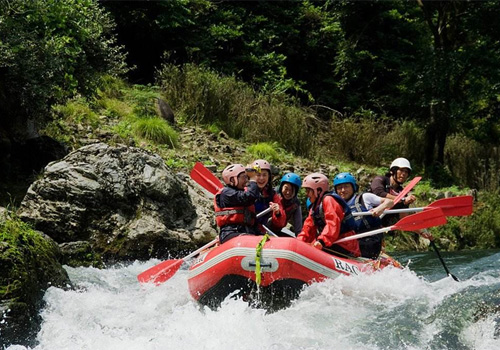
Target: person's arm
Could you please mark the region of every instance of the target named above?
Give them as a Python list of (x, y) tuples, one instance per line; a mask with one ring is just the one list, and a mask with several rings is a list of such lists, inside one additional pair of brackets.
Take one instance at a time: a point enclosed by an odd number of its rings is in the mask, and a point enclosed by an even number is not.
[(329, 247), (339, 238), (341, 222), (344, 216), (342, 208), (333, 197), (329, 196), (323, 198), (323, 208), (325, 216), (325, 226), (320, 234), (316, 240), (322, 242), (324, 246)]
[(237, 206), (248, 206), (253, 204), (259, 196), (259, 189), (255, 181), (250, 181), (245, 189), (246, 190), (238, 190), (231, 188), (231, 191), (226, 191), (224, 201), (226, 207)]
[(371, 192), (376, 195), (385, 199), (388, 195), (391, 196), (387, 191), (386, 193), (386, 177), (384, 176), (376, 176), (372, 181), (370, 185)]
[(272, 210), (272, 217), (271, 222), (274, 229), (281, 230), (281, 228), (285, 227), (286, 225), (286, 214), (282, 205), (280, 196), (279, 195), (275, 193), (273, 197), (273, 201), (269, 203)]
[(363, 202), (366, 208), (371, 211), (373, 216), (377, 217), (381, 215), (385, 210), (391, 208), (393, 205), (393, 200), (388, 198), (383, 198), (376, 195), (372, 193), (363, 193), (362, 198)]
[(302, 231), (298, 234), (297, 239), (301, 240), (307, 243), (311, 243), (314, 239), (316, 231), (317, 230), (314, 224), (314, 221), (311, 214), (309, 214), (304, 223), (302, 229)]

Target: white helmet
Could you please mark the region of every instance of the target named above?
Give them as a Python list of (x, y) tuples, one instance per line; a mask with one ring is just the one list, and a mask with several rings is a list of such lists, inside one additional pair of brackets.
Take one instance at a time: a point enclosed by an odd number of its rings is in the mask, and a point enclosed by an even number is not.
[(406, 168), (410, 170), (411, 173), (412, 169), (409, 161), (405, 158), (397, 158), (392, 162), (390, 166), (390, 170), (393, 171), (394, 168)]

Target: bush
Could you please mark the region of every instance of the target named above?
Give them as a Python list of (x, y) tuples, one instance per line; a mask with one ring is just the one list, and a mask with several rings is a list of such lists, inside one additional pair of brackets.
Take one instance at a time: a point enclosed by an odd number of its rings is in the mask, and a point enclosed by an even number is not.
[(277, 143), (270, 143), (264, 142), (262, 143), (255, 144), (248, 146), (247, 151), (253, 156), (254, 160), (256, 159), (264, 159), (271, 163), (274, 163), (280, 160), (280, 155), (278, 151), (279, 147)]
[(313, 153), (315, 139), (308, 136), (314, 132), (315, 118), (304, 109), (299, 107), (283, 94), (258, 94), (246, 84), (237, 80), (233, 77), (222, 76), (213, 71), (190, 64), (180, 67), (165, 64), (158, 72), (157, 79), (163, 94), (174, 109), (189, 122), (205, 124), (215, 124), (234, 138), (243, 138), (249, 142), (264, 142), (275, 141), (295, 154), (307, 156)]
[(134, 85), (132, 89), (128, 91), (129, 98), (133, 101), (134, 105), (133, 111), (136, 116), (140, 118), (148, 117), (157, 114), (157, 99), (159, 98), (159, 94), (154, 87), (148, 86)]
[(80, 146), (74, 141), (77, 127), (87, 131), (94, 131), (100, 127), (100, 121), (98, 116), (87, 102), (87, 101), (82, 98), (77, 98), (63, 105), (55, 105), (52, 107), (53, 117), (51, 122), (49, 122), (41, 132), (42, 133), (68, 145)]
[(48, 116), (52, 105), (63, 103), (68, 99), (80, 94), (88, 96), (92, 95), (99, 83), (99, 77), (104, 74), (118, 75), (126, 72), (125, 59), (122, 48), (117, 45), (113, 32), (114, 26), (111, 17), (94, 1), (22, 0), (0, 1), (0, 67), (9, 67), (0, 73), (0, 112), (11, 115), (11, 119), (6, 118), (0, 122), (16, 119), (18, 123), (22, 123), (22, 118), (30, 117), (43, 124)]
[(456, 134), (448, 137), (445, 152), (446, 163), (454, 177), (462, 183), (472, 188), (485, 189), (491, 191), (497, 191), (500, 187), (500, 148), (489, 145), (483, 145), (476, 141), (468, 138), (466, 136)]
[(154, 117), (152, 118), (141, 118), (135, 121), (133, 125), (133, 130), (136, 135), (140, 137), (158, 144), (165, 144), (170, 147), (174, 148), (178, 146), (178, 135), (175, 130), (172, 129), (165, 120), (158, 118)]

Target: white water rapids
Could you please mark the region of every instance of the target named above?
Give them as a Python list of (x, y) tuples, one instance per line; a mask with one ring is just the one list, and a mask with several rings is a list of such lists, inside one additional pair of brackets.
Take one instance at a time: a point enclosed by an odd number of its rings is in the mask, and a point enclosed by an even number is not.
[[(159, 286), (141, 285), (136, 281), (136, 275), (160, 261), (156, 260), (100, 270), (92, 268), (66, 268), (76, 289), (67, 291), (51, 287), (44, 296), (47, 304), (42, 312), (43, 324), (37, 338), (36, 350), (63, 350), (96, 349), (109, 350), (212, 349), (223, 350), (340, 349), (344, 350), (415, 349), (458, 349), (491, 350), (500, 349), (500, 314), (496, 311), (478, 313), (479, 305), (500, 302), (500, 273), (499, 269), (500, 253), (490, 253), (477, 259), (455, 264), (452, 270), (462, 278), (460, 283), (448, 277), (438, 280), (433, 275), (445, 276), (440, 265), (427, 266), (420, 273), (410, 270), (388, 269), (370, 276), (358, 276), (342, 277), (307, 287), (298, 299), (289, 308), (273, 313), (251, 308), (243, 301), (227, 299), (218, 311), (199, 307), (189, 294), (187, 283), (187, 270), (182, 269), (169, 281)], [(416, 259), (433, 259), (435, 265), (435, 256), (417, 254)], [(8, 350), (32, 349), (17, 345), (11, 345)]]

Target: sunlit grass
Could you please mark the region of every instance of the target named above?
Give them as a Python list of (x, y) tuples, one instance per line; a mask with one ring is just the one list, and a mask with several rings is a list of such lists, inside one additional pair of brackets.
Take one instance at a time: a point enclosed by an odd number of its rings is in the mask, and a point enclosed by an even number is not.
[(247, 147), (248, 153), (253, 156), (254, 159), (264, 159), (272, 163), (278, 162), (278, 161), (282, 160), (280, 155), (279, 146), (276, 142), (271, 143), (267, 142), (260, 142), (262, 143), (253, 144)]
[(135, 135), (139, 137), (153, 142), (159, 144), (165, 144), (175, 149), (178, 145), (178, 135), (176, 131), (164, 120), (156, 117), (151, 118), (140, 118), (136, 120), (133, 124), (132, 129)]

